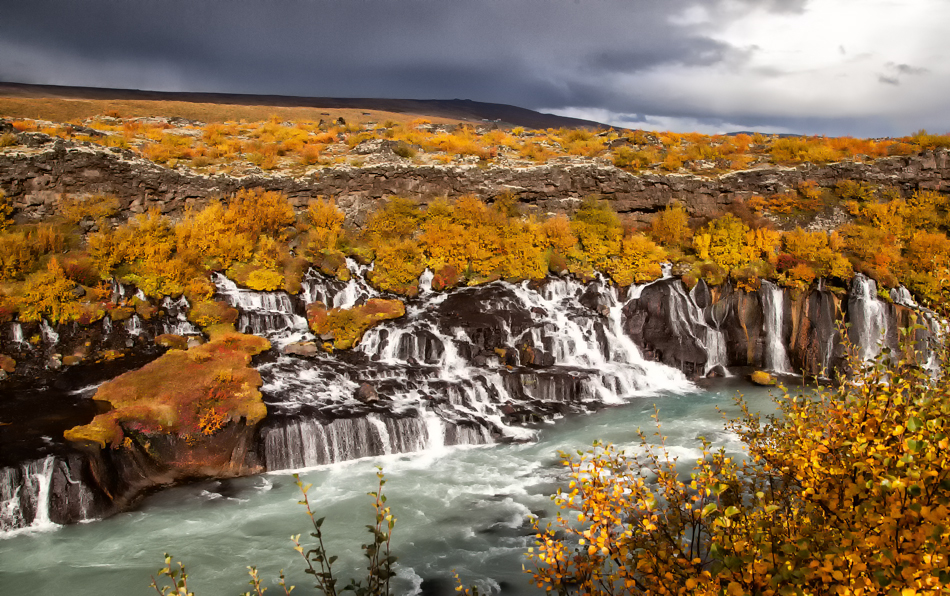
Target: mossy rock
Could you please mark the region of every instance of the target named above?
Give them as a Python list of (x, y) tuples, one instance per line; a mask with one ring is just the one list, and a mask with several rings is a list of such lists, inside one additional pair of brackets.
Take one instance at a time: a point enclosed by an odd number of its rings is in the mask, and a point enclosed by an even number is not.
[(64, 433), (65, 439), (76, 443), (118, 447), (129, 433), (149, 435), (174, 435), (195, 443), (212, 435), (229, 423), (244, 420), (251, 426), (264, 418), (266, 411), (259, 388), (263, 382), (258, 372), (249, 366), (252, 356), (270, 348), (270, 343), (262, 337), (223, 331), (210, 342), (186, 351), (172, 350), (138, 370), (126, 373), (101, 386), (93, 398), (111, 404), (112, 411), (96, 416), (91, 423), (73, 428)]
[(0, 354), (0, 370), (10, 374), (14, 372), (16, 365), (16, 361), (11, 357), (6, 355)]
[(155, 344), (164, 347), (172, 349), (185, 350), (188, 348), (188, 340), (184, 336), (173, 334), (163, 334), (155, 338)]
[(775, 385), (776, 381), (774, 377), (767, 372), (759, 370), (754, 372), (750, 375), (750, 379), (753, 383), (764, 386), (768, 386)]
[(108, 309), (108, 314), (113, 322), (120, 322), (129, 319), (135, 311), (134, 308), (127, 306), (113, 306)]
[(402, 317), (405, 313), (405, 305), (400, 300), (370, 299), (365, 304), (346, 309), (333, 308), (329, 311), (321, 301), (308, 305), (307, 314), (311, 330), (316, 334), (325, 338), (332, 338), (332, 347), (337, 350), (343, 350), (351, 348), (358, 343), (366, 331), (382, 321)]
[(458, 268), (451, 265), (446, 265), (434, 272), (432, 283), (433, 290), (442, 291), (457, 287), (462, 281), (462, 276)]
[(203, 328), (207, 328), (221, 324), (233, 324), (238, 320), (239, 312), (224, 301), (213, 301), (209, 300), (196, 303), (189, 311), (187, 316), (189, 321)]

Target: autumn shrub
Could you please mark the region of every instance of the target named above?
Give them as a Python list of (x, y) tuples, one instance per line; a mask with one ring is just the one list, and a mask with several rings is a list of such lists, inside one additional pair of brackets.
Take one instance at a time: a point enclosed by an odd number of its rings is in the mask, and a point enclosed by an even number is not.
[(914, 133), (910, 138), (911, 142), (922, 149), (935, 149), (939, 148), (950, 149), (950, 134), (938, 135), (928, 133), (924, 128)]
[(530, 572), (537, 586), (561, 594), (727, 594), (806, 594), (823, 595), (945, 594), (950, 583), (950, 455), (947, 414), (950, 409), (950, 377), (943, 357), (943, 372), (935, 377), (919, 366), (921, 353), (865, 367), (852, 360), (856, 374), (834, 386), (778, 397), (779, 414), (763, 419), (740, 401), (742, 415), (726, 425), (743, 443), (742, 455), (714, 449), (702, 438), (702, 455), (687, 473), (663, 442), (653, 445), (643, 433), (638, 450), (626, 453), (613, 446), (596, 444), (592, 451), (563, 457), (570, 482), (553, 497), (562, 511), (546, 528), (539, 526), (534, 547), (527, 556), (536, 565)]
[(726, 272), (748, 260), (748, 254), (745, 248), (746, 236), (751, 229), (734, 215), (728, 213), (723, 216), (711, 221), (694, 235), (694, 246), (701, 259), (710, 259)]
[(203, 328), (207, 328), (215, 325), (226, 324), (232, 324), (237, 321), (239, 314), (237, 310), (225, 302), (221, 301), (205, 300), (205, 301), (194, 303), (188, 313), (188, 320)]
[(417, 241), (410, 239), (405, 239), (381, 246), (376, 251), (376, 257), (373, 270), (369, 273), (369, 280), (379, 289), (405, 295), (415, 295), (418, 290), (418, 278), (426, 269), (423, 253)]
[(2, 191), (0, 191), (0, 232), (3, 232), (12, 222), (13, 207), (10, 201)]
[(65, 197), (60, 201), (59, 210), (62, 216), (69, 222), (75, 224), (86, 218), (97, 221), (104, 218), (113, 216), (119, 209), (119, 201), (117, 197), (109, 195), (92, 195), (90, 196), (75, 196)]
[(607, 203), (595, 197), (587, 197), (572, 217), (571, 228), (585, 257), (594, 268), (605, 270), (611, 257), (618, 254), (624, 231), (619, 218)]
[(619, 253), (608, 262), (606, 269), (612, 280), (619, 285), (624, 286), (652, 281), (662, 276), (661, 263), (666, 261), (667, 255), (666, 251), (655, 243), (647, 236), (637, 233), (626, 234), (621, 243)]
[(667, 206), (665, 210), (659, 212), (652, 217), (650, 224), (650, 234), (654, 240), (667, 247), (684, 247), (692, 234), (688, 221), (688, 215), (680, 204), (672, 204)]
[(850, 180), (840, 180), (835, 186), (835, 194), (843, 200), (855, 200), (861, 202), (866, 202), (870, 200), (874, 197), (875, 190), (874, 186), (869, 183)]
[(78, 296), (73, 292), (77, 284), (67, 278), (63, 269), (55, 257), (49, 261), (45, 270), (38, 271), (27, 278), (18, 298), (19, 318), (23, 321), (37, 321), (44, 319), (54, 324), (74, 320), (79, 314), (79, 307)]

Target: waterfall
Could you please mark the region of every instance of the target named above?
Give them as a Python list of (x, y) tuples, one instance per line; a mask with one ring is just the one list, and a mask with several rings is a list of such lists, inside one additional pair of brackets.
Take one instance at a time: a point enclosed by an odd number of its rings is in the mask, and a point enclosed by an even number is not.
[(80, 521), (90, 519), (96, 516), (96, 503), (93, 494), (87, 485), (80, 479), (82, 463), (76, 456), (61, 457), (54, 455), (48, 455), (42, 458), (25, 462), (15, 466), (0, 468), (0, 534), (23, 529), (38, 530), (48, 529), (66, 521)]
[[(521, 424), (590, 409), (655, 390), (690, 391), (693, 387), (679, 370), (645, 359), (623, 330), (623, 301), (617, 288), (602, 278), (585, 285), (573, 280), (549, 279), (542, 284), (498, 282), (444, 292), (430, 291), (427, 276), (423, 276), (420, 295), (407, 301), (407, 315), (369, 329), (354, 350), (343, 355), (317, 354), (308, 358), (286, 355), (259, 366), (265, 399), (274, 416), (262, 435), (264, 461), (268, 470), (296, 469), (362, 457), (418, 451), (437, 451), (446, 446), (490, 443), (497, 437), (514, 441), (533, 440), (535, 432)], [(337, 303), (355, 287), (362, 300), (364, 280), (355, 276), (347, 284), (310, 272), (303, 289), (307, 301), (315, 299)], [(236, 292), (221, 281), (219, 287), (241, 311), (261, 308), (265, 293)]]
[(293, 301), (287, 293), (281, 291), (271, 292), (261, 292), (240, 288), (232, 281), (223, 275), (215, 274), (214, 281), (219, 295), (229, 304), (239, 309), (240, 315), (236, 328), (241, 332), (254, 334), (282, 341), (292, 341), (292, 334), (306, 334), (308, 328), (306, 319), (295, 310)]
[(764, 357), (764, 368), (779, 373), (788, 373), (792, 372), (783, 337), (784, 315), (784, 294), (778, 286), (768, 280), (761, 280), (761, 294), (765, 336)]
[(181, 296), (179, 299), (175, 300), (169, 297), (165, 297), (162, 302), (162, 308), (166, 311), (166, 316), (163, 321), (163, 333), (168, 334), (172, 334), (184, 336), (200, 334), (200, 330), (187, 319), (187, 313), (190, 307), (190, 304), (185, 296)]
[(849, 332), (850, 339), (858, 349), (860, 357), (866, 361), (872, 360), (879, 355), (886, 339), (887, 329), (887, 317), (886, 306), (877, 296), (877, 286), (875, 281), (861, 274), (856, 274), (852, 282), (849, 303), (849, 318), (851, 325)]
[(693, 296), (688, 294), (682, 282), (677, 281), (670, 284), (670, 320), (675, 336), (692, 338), (696, 344), (706, 352), (707, 359), (703, 373), (708, 373), (718, 368), (728, 374), (725, 338), (722, 331), (707, 324), (703, 311), (697, 305)]
[(22, 327), (21, 322), (16, 321), (11, 324), (11, 342), (15, 345), (22, 346), (28, 343), (24, 339)]
[(436, 436), (432, 436), (432, 424), (427, 416), (396, 417), (377, 415), (370, 415), (356, 418), (340, 418), (327, 422), (311, 418), (304, 418), (286, 421), (267, 428), (263, 433), (264, 460), (268, 472), (304, 468), (373, 456), (424, 451), (431, 446), (439, 448), (444, 440), (442, 431)]
[(136, 314), (133, 314), (130, 318), (125, 321), (125, 328), (129, 335), (133, 335), (137, 336), (142, 334), (144, 331), (140, 317)]
[(346, 258), (346, 264), (351, 277), (345, 284), (334, 278), (327, 277), (312, 269), (308, 270), (301, 283), (302, 287), (301, 294), (304, 304), (310, 304), (319, 301), (331, 308), (349, 308), (362, 303), (368, 299), (379, 296), (379, 292), (372, 288), (366, 280), (366, 274), (371, 267), (360, 265), (351, 258)]
[(102, 321), (102, 332), (104, 336), (108, 337), (112, 332), (113, 325), (110, 316), (105, 316)]
[(56, 456), (50, 455), (45, 458), (24, 463), (19, 466), (0, 469), (0, 531), (7, 531), (28, 527), (40, 529), (52, 526), (49, 513), (50, 503), (50, 489)]
[(918, 309), (919, 306), (912, 296), (907, 288), (902, 285), (890, 290), (890, 296), (893, 303), (902, 305), (914, 309)]
[(41, 319), (40, 326), (40, 330), (44, 341), (49, 344), (56, 345), (59, 341), (59, 335), (49, 324), (45, 319)]

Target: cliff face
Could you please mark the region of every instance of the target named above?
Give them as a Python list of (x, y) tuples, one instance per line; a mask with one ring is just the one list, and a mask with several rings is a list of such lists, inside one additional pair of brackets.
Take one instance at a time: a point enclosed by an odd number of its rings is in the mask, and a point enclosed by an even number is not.
[[(679, 279), (669, 278), (644, 287), (638, 298), (629, 302), (624, 309), (626, 332), (652, 358), (680, 369), (692, 376), (721, 372), (723, 367), (753, 367), (777, 372), (827, 376), (844, 364), (846, 347), (839, 329), (839, 321), (848, 323), (848, 339), (861, 359), (873, 359), (885, 347), (895, 351), (903, 348), (905, 357), (913, 355), (922, 364), (929, 364), (938, 337), (937, 318), (932, 312), (917, 307), (903, 288), (891, 290), (889, 302), (879, 298), (875, 281), (858, 274), (847, 291), (832, 291), (819, 285), (803, 293), (779, 288), (766, 281), (758, 291), (746, 292), (727, 286), (709, 289), (702, 281), (690, 291)], [(900, 329), (918, 325), (910, 346), (900, 346)]]
[(41, 219), (55, 213), (60, 194), (109, 193), (120, 198), (120, 218), (154, 208), (175, 216), (188, 206), (200, 206), (213, 196), (226, 196), (242, 188), (260, 188), (285, 192), (299, 209), (316, 196), (334, 197), (350, 218), (360, 222), (379, 200), (391, 196), (414, 196), (425, 200), (440, 196), (456, 197), (471, 193), (487, 200), (508, 192), (517, 194), (527, 209), (542, 212), (570, 211), (579, 199), (596, 193), (609, 201), (616, 212), (643, 218), (677, 199), (695, 217), (712, 216), (737, 198), (746, 198), (754, 194), (768, 195), (796, 188), (803, 180), (813, 180), (823, 187), (832, 187), (840, 180), (851, 179), (895, 186), (907, 195), (918, 189), (950, 190), (950, 161), (946, 149), (905, 157), (882, 158), (871, 163), (844, 162), (822, 166), (807, 164), (792, 168), (768, 167), (708, 177), (686, 174), (632, 174), (603, 162), (578, 159), (526, 168), (463, 166), (415, 166), (405, 163), (387, 163), (364, 167), (339, 167), (320, 169), (299, 177), (260, 174), (240, 177), (222, 175), (206, 176), (184, 169), (170, 169), (135, 156), (129, 150), (109, 149), (57, 139), (38, 133), (19, 134), (23, 145), (0, 153), (0, 187), (12, 200), (21, 220)]

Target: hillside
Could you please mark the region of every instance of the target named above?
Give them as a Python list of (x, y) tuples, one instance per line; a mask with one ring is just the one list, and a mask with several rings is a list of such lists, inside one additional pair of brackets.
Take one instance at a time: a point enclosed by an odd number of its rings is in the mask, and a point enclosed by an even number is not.
[[(103, 88), (36, 85), (0, 82), (0, 114), (10, 117), (25, 117), (66, 121), (115, 111), (125, 115), (174, 116), (215, 122), (219, 113), (226, 120), (233, 114), (250, 114), (237, 108), (264, 107), (272, 111), (250, 118), (262, 119), (286, 109), (296, 109), (296, 115), (343, 117), (349, 121), (363, 122), (369, 116), (375, 119), (397, 119), (423, 117), (473, 123), (490, 122), (506, 127), (521, 126), (528, 128), (572, 128), (607, 129), (607, 125), (597, 122), (542, 113), (510, 105), (480, 102), (465, 99), (435, 100), (368, 98), (339, 98), (207, 93), (166, 92)], [(329, 113), (313, 114), (315, 110)]]

